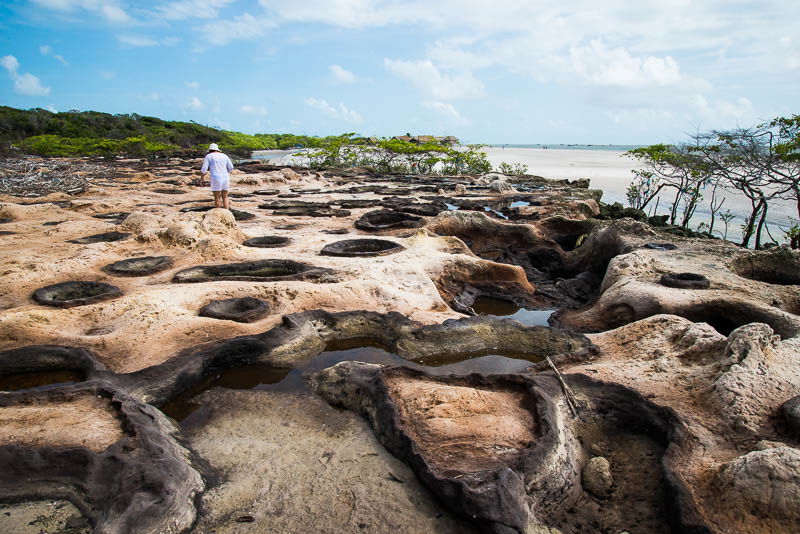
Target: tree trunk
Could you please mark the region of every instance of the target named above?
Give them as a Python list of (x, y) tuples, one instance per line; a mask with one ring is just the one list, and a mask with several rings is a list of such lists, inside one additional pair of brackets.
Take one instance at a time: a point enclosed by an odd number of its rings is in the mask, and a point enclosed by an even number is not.
[(674, 225), (677, 214), (677, 210), (680, 199), (682, 195), (682, 189), (679, 187), (672, 205), (670, 216), (670, 225)]
[(761, 241), (762, 233), (764, 226), (768, 209), (768, 205), (762, 197), (761, 205), (762, 203), (763, 207), (759, 221), (758, 226), (756, 233), (756, 238), (755, 249), (757, 250), (761, 248)]
[(751, 213), (746, 220), (746, 224), (743, 233), (741, 246), (745, 248), (749, 248), (749, 243), (755, 231), (756, 220), (762, 207), (763, 199), (756, 204), (753, 198), (750, 203), (753, 207)]

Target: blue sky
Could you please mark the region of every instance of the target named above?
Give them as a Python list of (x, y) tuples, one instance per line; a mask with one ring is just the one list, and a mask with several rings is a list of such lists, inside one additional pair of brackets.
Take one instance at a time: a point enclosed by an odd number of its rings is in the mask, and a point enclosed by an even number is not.
[(382, 0), (184, 0), (151, 2), (119, 0), (4, 0), (0, 5), (0, 104), (23, 108), (40, 107), (61, 111), (72, 109), (151, 115), (174, 120), (186, 120), (248, 132), (288, 132), (324, 135), (352, 131), (367, 135), (388, 136), (406, 132), (456, 135), (466, 142), (636, 144), (681, 140), (688, 131), (750, 125), (776, 116), (800, 113), (800, 2), (793, 0), (603, 0), (388, 1)]

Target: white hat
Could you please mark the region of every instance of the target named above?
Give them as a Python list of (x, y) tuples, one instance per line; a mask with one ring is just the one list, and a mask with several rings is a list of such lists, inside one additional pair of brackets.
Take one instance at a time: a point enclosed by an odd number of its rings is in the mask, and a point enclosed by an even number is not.
[(211, 151), (219, 151), (219, 148), (217, 144), (215, 143), (211, 143), (209, 146), (208, 150)]

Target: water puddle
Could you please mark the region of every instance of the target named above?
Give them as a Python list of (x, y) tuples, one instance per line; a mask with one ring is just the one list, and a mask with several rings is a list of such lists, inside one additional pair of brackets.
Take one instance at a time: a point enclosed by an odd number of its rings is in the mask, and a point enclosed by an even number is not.
[(514, 201), (516, 202), (512, 202), (509, 206), (509, 208), (513, 208), (524, 207), (530, 206), (530, 203), (527, 201)]
[(550, 317), (556, 310), (555, 309), (533, 310), (522, 308), (510, 301), (495, 298), (485, 297), (478, 297), (475, 301), (472, 307), (478, 315), (486, 315), (513, 319), (527, 326), (549, 326), (548, 321)]
[(186, 428), (202, 425), (211, 414), (211, 407), (196, 399), (199, 394), (216, 387), (239, 390), (268, 391), (294, 393), (308, 391), (306, 380), (309, 375), (344, 361), (352, 361), (424, 369), (434, 374), (505, 373), (520, 372), (543, 358), (529, 354), (493, 354), (490, 350), (479, 353), (460, 353), (443, 356), (435, 356), (416, 361), (406, 360), (384, 349), (381, 345), (371, 338), (353, 338), (329, 343), (325, 351), (292, 369), (278, 368), (261, 364), (224, 370), (212, 375), (162, 406), (160, 410)]
[(83, 374), (77, 371), (69, 370), (57, 370), (55, 371), (42, 371), (12, 374), (0, 377), (0, 391), (16, 391), (31, 390), (42, 391), (76, 383), (84, 380)]
[(446, 206), (448, 210), (452, 211), (456, 211), (459, 210), (459, 207), (455, 205), (447, 203), (445, 203)]

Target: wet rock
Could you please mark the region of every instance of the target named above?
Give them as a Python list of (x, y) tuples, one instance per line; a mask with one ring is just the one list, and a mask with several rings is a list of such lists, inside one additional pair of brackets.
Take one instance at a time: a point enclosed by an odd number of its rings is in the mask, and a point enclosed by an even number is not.
[(159, 188), (161, 189), (156, 189), (152, 190), (152, 192), (160, 194), (174, 195), (183, 194), (187, 193), (188, 192), (180, 189)]
[(347, 257), (369, 257), (382, 256), (396, 253), (406, 249), (405, 247), (392, 241), (377, 239), (352, 239), (331, 243), (322, 248), (320, 255)]
[(172, 267), (172, 259), (167, 256), (147, 256), (145, 257), (140, 257), (123, 260), (107, 265), (102, 268), (103, 271), (116, 276), (145, 276), (157, 273)]
[(131, 213), (127, 212), (110, 212), (112, 213), (107, 213), (92, 215), (93, 219), (94, 218), (105, 220), (117, 220), (126, 218)]
[(598, 498), (605, 498), (610, 494), (613, 484), (613, 479), (610, 468), (610, 465), (607, 459), (601, 456), (597, 456), (590, 459), (582, 471), (582, 484), (585, 490), (591, 493)]
[(73, 281), (54, 284), (38, 289), (33, 293), (32, 298), (40, 304), (56, 307), (67, 308), (86, 305), (113, 299), (122, 295), (122, 291), (115, 286), (105, 283), (85, 281)]
[(421, 218), (416, 216), (390, 210), (377, 210), (364, 215), (355, 222), (355, 228), (366, 231), (377, 231), (407, 228), (416, 228), (422, 225), (425, 221)]
[(238, 263), (194, 267), (180, 271), (173, 278), (174, 282), (183, 283), (202, 282), (218, 280), (253, 281), (272, 281), (311, 280), (318, 279), (333, 272), (329, 269), (325, 269), (290, 260), (267, 259), (263, 260)]
[(256, 321), (262, 318), (269, 313), (270, 309), (268, 303), (262, 300), (250, 297), (235, 298), (213, 301), (201, 308), (199, 314), (201, 316), (247, 323)]
[(351, 209), (372, 208), (376, 207), (379, 203), (378, 201), (367, 199), (345, 199), (343, 200), (338, 200), (331, 202), (334, 204), (344, 209)]
[(661, 278), (661, 284), (669, 287), (685, 289), (708, 289), (710, 285), (710, 281), (703, 275), (695, 273), (664, 273)]
[(275, 248), (287, 246), (291, 241), (291, 239), (287, 237), (277, 236), (264, 236), (260, 237), (256, 237), (245, 240), (242, 244), (247, 247), (266, 248)]
[(68, 242), (78, 244), (90, 244), (104, 242), (113, 242), (123, 240), (128, 238), (133, 234), (121, 232), (108, 232), (104, 233), (92, 235), (68, 241)]
[(349, 210), (342, 210), (327, 208), (318, 208), (300, 206), (275, 210), (272, 215), (279, 216), (293, 216), (324, 217), (346, 217), (350, 215)]
[(647, 243), (643, 245), (643, 248), (650, 249), (650, 250), (667, 251), (677, 250), (678, 248), (676, 244), (665, 242), (663, 243)]

